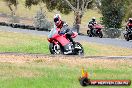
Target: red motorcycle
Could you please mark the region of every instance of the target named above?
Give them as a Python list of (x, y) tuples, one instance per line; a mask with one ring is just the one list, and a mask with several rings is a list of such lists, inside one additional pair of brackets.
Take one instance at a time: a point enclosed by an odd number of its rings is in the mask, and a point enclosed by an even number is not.
[[(48, 41), (50, 42), (49, 47), (50, 53), (53, 54), (58, 54), (73, 55), (83, 55), (84, 54), (84, 50), (82, 46), (79, 42), (74, 42), (74, 45), (71, 41), (70, 43), (70, 40), (66, 38), (66, 33), (64, 34), (60, 34), (57, 32), (61, 29), (55, 28), (51, 30), (49, 35), (48, 36)], [(75, 38), (78, 34), (75, 32), (73, 32), (72, 36), (70, 37)]]
[(129, 23), (127, 29), (126, 28), (126, 33), (124, 33), (124, 37), (126, 41), (132, 40), (132, 23)]
[[(87, 31), (88, 36), (90, 37), (94, 36), (92, 37), (96, 36), (94, 37), (98, 37), (102, 38), (103, 36), (103, 34), (101, 30), (103, 27), (102, 25), (98, 24), (94, 24), (94, 26), (91, 24), (90, 24), (87, 26), (91, 29), (89, 31), (89, 28)], [(94, 30), (90, 31), (92, 29)], [(91, 32), (92, 32), (92, 33), (91, 34)]]

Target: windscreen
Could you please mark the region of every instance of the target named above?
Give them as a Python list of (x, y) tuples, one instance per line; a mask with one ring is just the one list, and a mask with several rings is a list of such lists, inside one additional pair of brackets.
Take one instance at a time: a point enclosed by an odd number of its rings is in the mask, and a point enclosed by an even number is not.
[(57, 34), (57, 31), (55, 26), (52, 30), (51, 28), (50, 34), (49, 32), (48, 38), (52, 38), (53, 36), (53, 35)]

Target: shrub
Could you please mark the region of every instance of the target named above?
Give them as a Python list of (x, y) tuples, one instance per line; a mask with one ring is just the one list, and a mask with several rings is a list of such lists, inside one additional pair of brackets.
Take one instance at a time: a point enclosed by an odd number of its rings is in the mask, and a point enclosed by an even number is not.
[(122, 0), (101, 0), (102, 5), (101, 6), (101, 10), (103, 17), (103, 24), (108, 28), (120, 28), (121, 27), (123, 18), (125, 14), (124, 15), (125, 11), (124, 13), (125, 8), (124, 3), (125, 0), (124, 1)]
[(46, 15), (45, 14), (42, 10), (42, 9), (39, 11), (38, 11), (35, 17), (34, 22), (35, 27), (39, 30), (40, 29), (46, 30), (50, 30), (52, 26), (50, 22), (46, 19)]
[(114, 28), (107, 28), (103, 30), (105, 31), (104, 32), (106, 36), (106, 37), (111, 38), (117, 38), (121, 36), (121, 30)]

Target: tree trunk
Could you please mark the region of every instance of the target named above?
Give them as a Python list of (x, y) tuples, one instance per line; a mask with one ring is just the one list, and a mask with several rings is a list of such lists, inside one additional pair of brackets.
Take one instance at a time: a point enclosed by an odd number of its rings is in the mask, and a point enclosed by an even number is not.
[(11, 14), (10, 19), (11, 17), (10, 22), (14, 23), (18, 23), (19, 21), (19, 20), (16, 15), (17, 8), (18, 4), (18, 0), (16, 3), (17, 4), (13, 4), (9, 2), (7, 2), (7, 6), (8, 6), (11, 12)]
[(83, 15), (79, 12), (75, 12), (74, 15), (75, 17), (74, 26), (78, 34), (79, 32), (80, 34), (80, 27), (82, 16)]

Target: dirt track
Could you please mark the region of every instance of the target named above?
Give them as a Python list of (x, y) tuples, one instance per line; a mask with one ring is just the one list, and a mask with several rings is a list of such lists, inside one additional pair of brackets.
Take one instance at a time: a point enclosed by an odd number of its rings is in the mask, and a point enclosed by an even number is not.
[(100, 66), (108, 67), (109, 66), (110, 68), (114, 68), (120, 63), (124, 64), (122, 63), (124, 63), (130, 66), (131, 68), (132, 66), (132, 56), (119, 56), (115, 57), (114, 55), (114, 57), (110, 56), (109, 57), (93, 56), (86, 56), (88, 57), (84, 56), (79, 57), (77, 56), (63, 56), (59, 55), (57, 56), (51, 55), (35, 54), (30, 54), (14, 53), (0, 53), (0, 63), (18, 63), (16, 64), (25, 63), (44, 63), (50, 65), (57, 65), (61, 63), (62, 64), (66, 64), (72, 66), (80, 66), (84, 65), (93, 66), (94, 64), (98, 65), (97, 64)]

